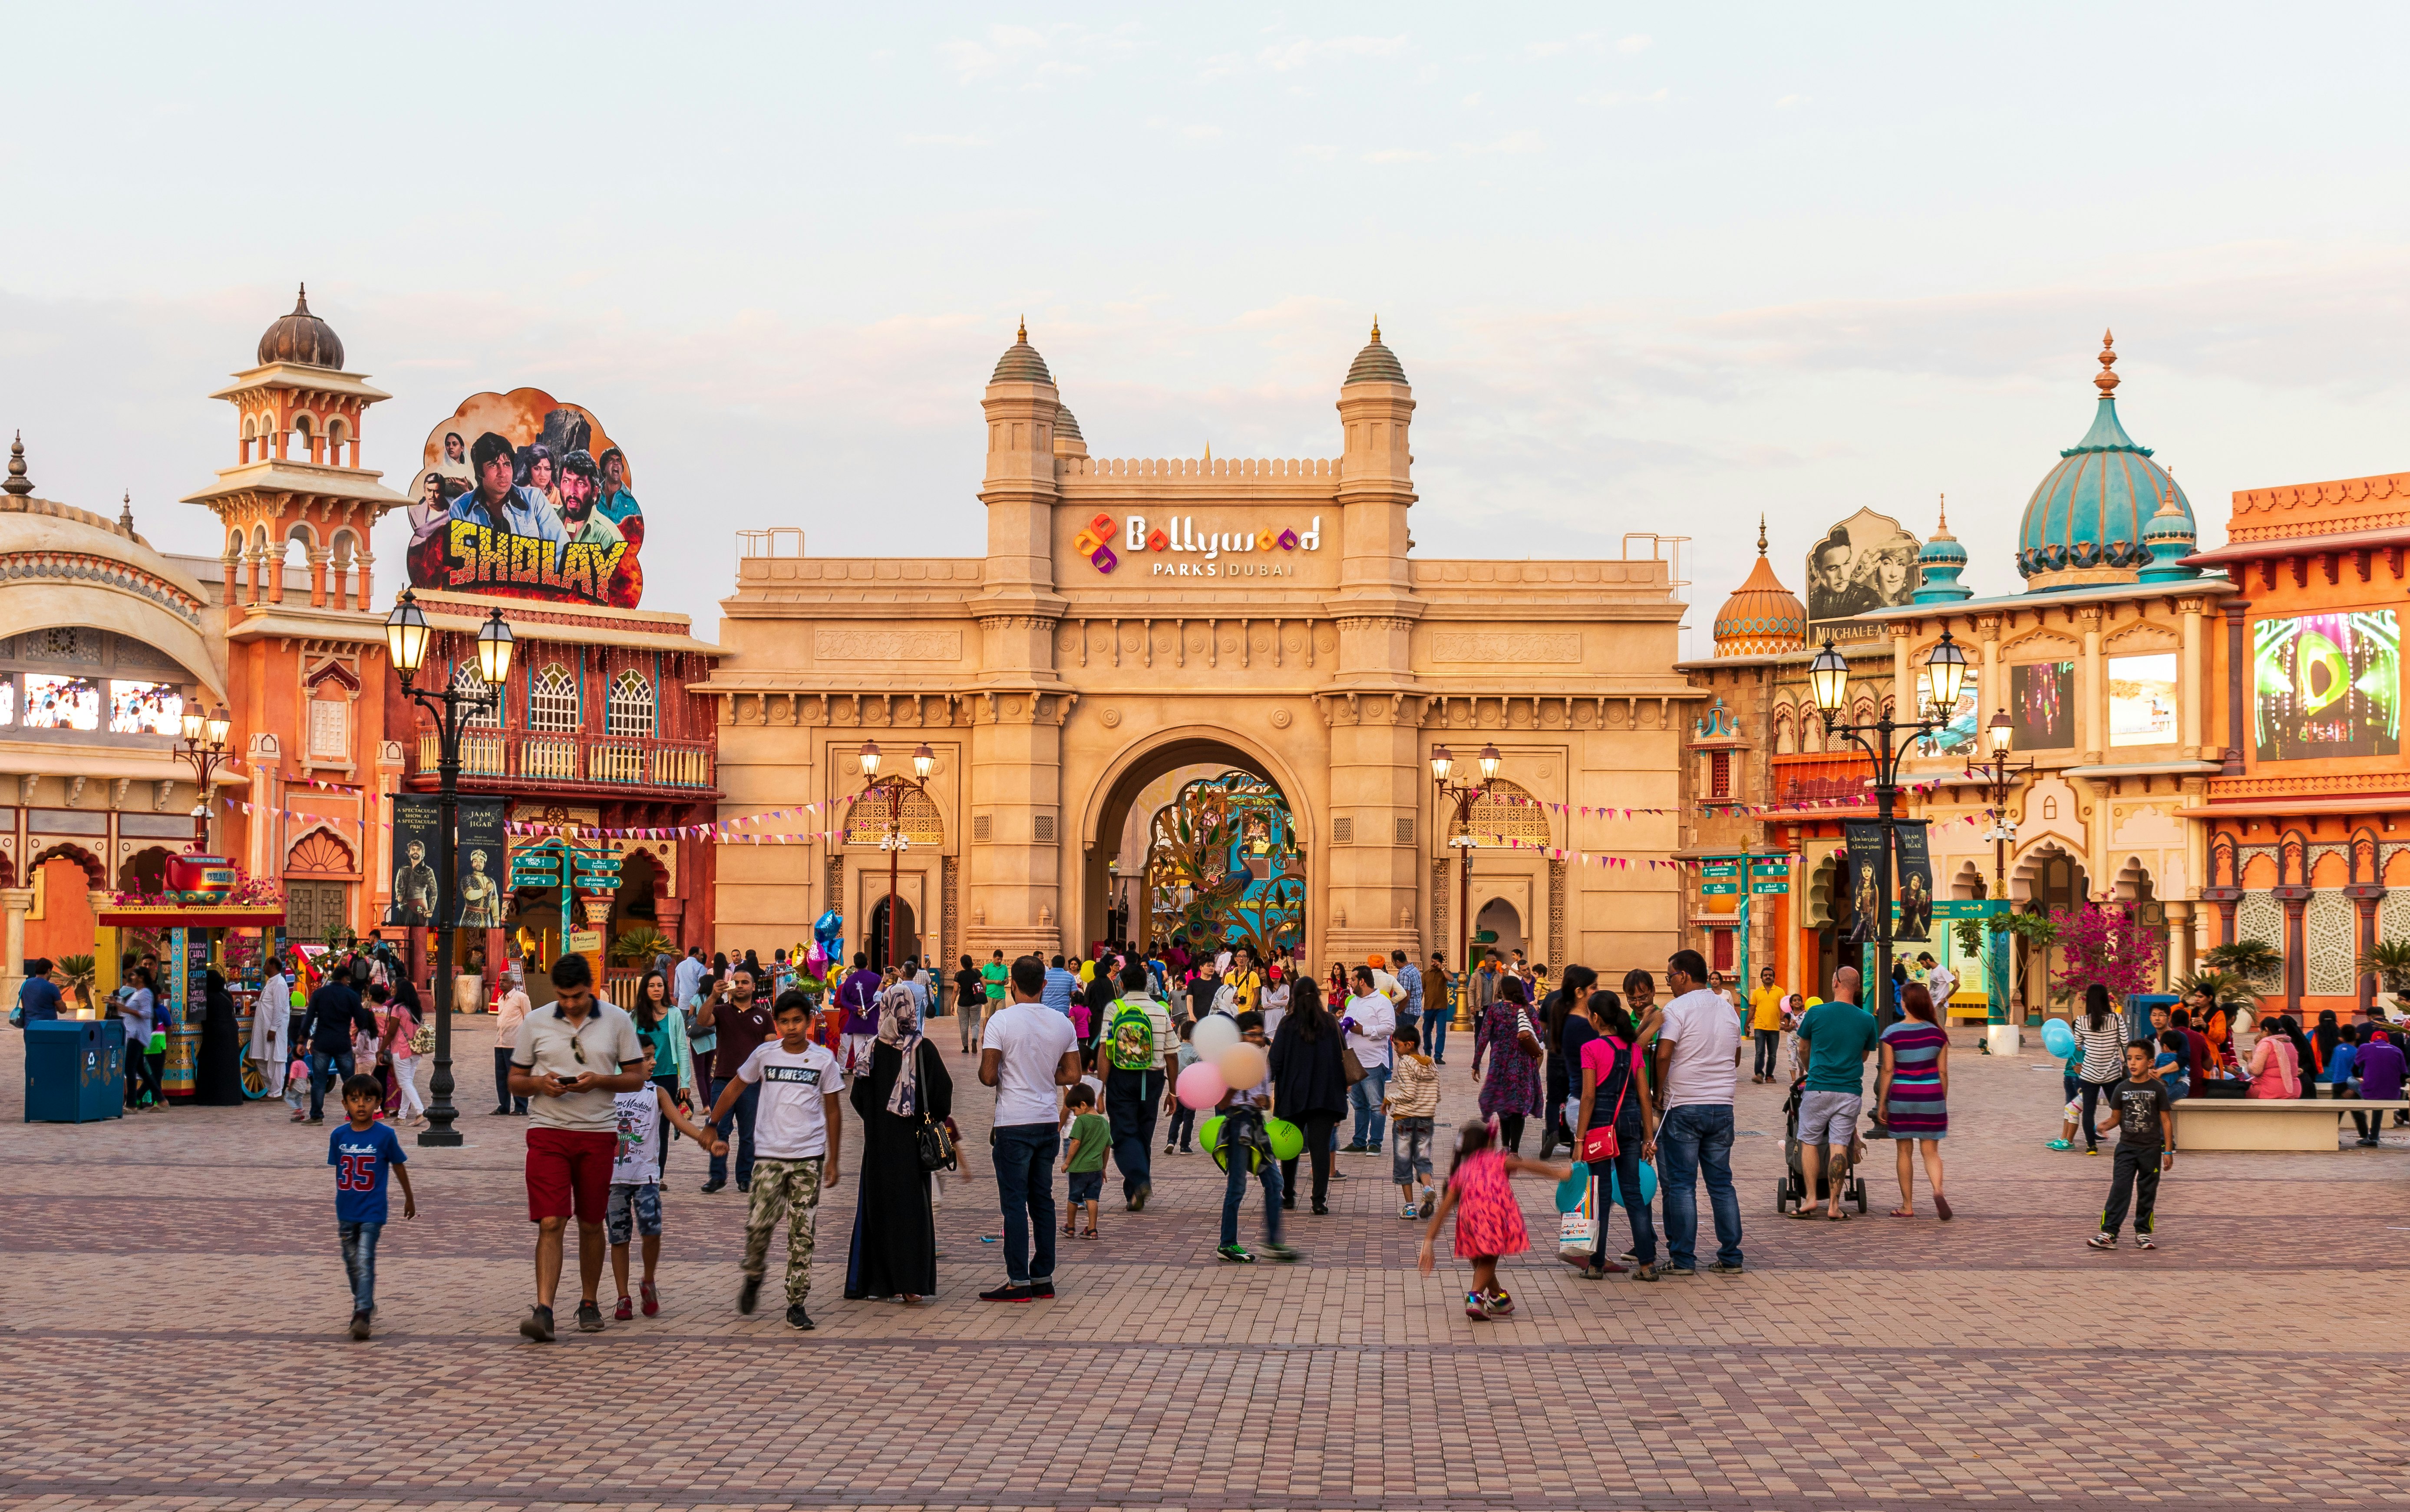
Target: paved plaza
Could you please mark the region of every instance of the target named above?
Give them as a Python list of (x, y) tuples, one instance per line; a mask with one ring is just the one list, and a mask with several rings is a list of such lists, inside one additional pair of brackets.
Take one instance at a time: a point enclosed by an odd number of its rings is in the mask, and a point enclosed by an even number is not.
[[(809, 1335), (734, 1310), (743, 1200), (698, 1194), (704, 1159), (685, 1141), (670, 1153), (662, 1315), (538, 1347), (515, 1334), (532, 1293), (517, 1121), (490, 1117), (490, 1029), (462, 1033), (466, 1149), (412, 1153), (422, 1216), (388, 1226), (379, 1271), (380, 1337), (352, 1344), (322, 1130), (288, 1124), (282, 1103), (163, 1112), (90, 1126), (23, 1125), (19, 1037), (1, 1036), (0, 1505), (11, 1507), (1368, 1507), (1663, 1508), (2074, 1504), (2410, 1505), (2410, 1360), (2402, 1288), (2410, 1241), (2410, 1130), (2368, 1152), (2183, 1157), (2161, 1188), (2161, 1249), (2086, 1250), (2112, 1162), (2054, 1151), (2059, 1076), (2040, 1058), (1980, 1058), (1960, 1031), (1949, 1155), (1956, 1222), (1896, 1221), (1888, 1159), (1870, 1180), (1871, 1214), (1846, 1225), (1777, 1220), (1780, 1088), (1743, 1084), (1736, 1160), (1749, 1274), (1735, 1280), (1583, 1282), (1552, 1260), (1553, 1213), (1544, 1183), (1522, 1191), (1541, 1248), (1502, 1271), (1518, 1315), (1483, 1325), (1462, 1316), (1463, 1266), (1423, 1277), (1383, 1159), (1343, 1156), (1328, 1217), (1293, 1215), (1300, 1265), (1224, 1266), (1212, 1254), (1222, 1178), (1202, 1156), (1158, 1159), (1154, 1202), (1140, 1216), (1108, 1202), (1100, 1242), (1068, 1246), (1051, 1303), (982, 1305), (973, 1293), (1002, 1279), (980, 1090), (944, 1019), (973, 1173), (942, 1187), (940, 1295), (921, 1308), (841, 1300), (853, 1173), (824, 1211)], [(1468, 1114), (1474, 1095), (1461, 1052), (1444, 1072), (1442, 1118)]]

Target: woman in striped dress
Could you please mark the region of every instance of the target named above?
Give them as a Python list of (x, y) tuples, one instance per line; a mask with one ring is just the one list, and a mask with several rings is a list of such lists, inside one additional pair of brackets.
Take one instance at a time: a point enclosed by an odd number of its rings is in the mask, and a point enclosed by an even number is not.
[(1930, 995), (1921, 983), (1909, 983), (1900, 992), (1905, 1016), (1881, 1033), (1876, 1095), (1895, 1144), (1902, 1204), (1892, 1210), (1892, 1217), (1913, 1217), (1911, 1146), (1919, 1144), (1937, 1214), (1946, 1222), (1953, 1216), (1945, 1195), (1939, 1141), (1947, 1135), (1948, 1036), (1938, 1025)]

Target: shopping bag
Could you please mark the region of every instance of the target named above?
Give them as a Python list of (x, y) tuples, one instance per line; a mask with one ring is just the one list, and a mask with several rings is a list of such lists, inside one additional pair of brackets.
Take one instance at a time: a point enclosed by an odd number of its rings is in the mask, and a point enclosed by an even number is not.
[(1591, 1260), (1598, 1238), (1597, 1200), (1597, 1182), (1593, 1179), (1588, 1183), (1580, 1205), (1560, 1216), (1559, 1259), (1569, 1264), (1586, 1267)]

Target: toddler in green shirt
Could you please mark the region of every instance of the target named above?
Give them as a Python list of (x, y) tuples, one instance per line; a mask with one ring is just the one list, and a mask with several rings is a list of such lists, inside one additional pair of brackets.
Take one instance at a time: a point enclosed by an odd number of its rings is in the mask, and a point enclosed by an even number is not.
[[(1068, 1130), (1063, 1169), (1069, 1174), (1064, 1233), (1088, 1239), (1097, 1238), (1097, 1222), (1105, 1161), (1111, 1141), (1109, 1122), (1096, 1112), (1096, 1095), (1094, 1089), (1083, 1083), (1068, 1088), (1065, 1104), (1073, 1116)], [(1086, 1207), (1086, 1227), (1083, 1232), (1075, 1227), (1082, 1204)]]

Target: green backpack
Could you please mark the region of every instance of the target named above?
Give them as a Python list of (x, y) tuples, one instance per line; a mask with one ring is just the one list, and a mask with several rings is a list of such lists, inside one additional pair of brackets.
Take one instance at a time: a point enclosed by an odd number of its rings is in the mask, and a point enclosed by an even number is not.
[(1139, 1071), (1160, 1067), (1161, 1052), (1155, 1044), (1152, 999), (1116, 999), (1107, 1029), (1112, 1066), (1117, 1069)]

